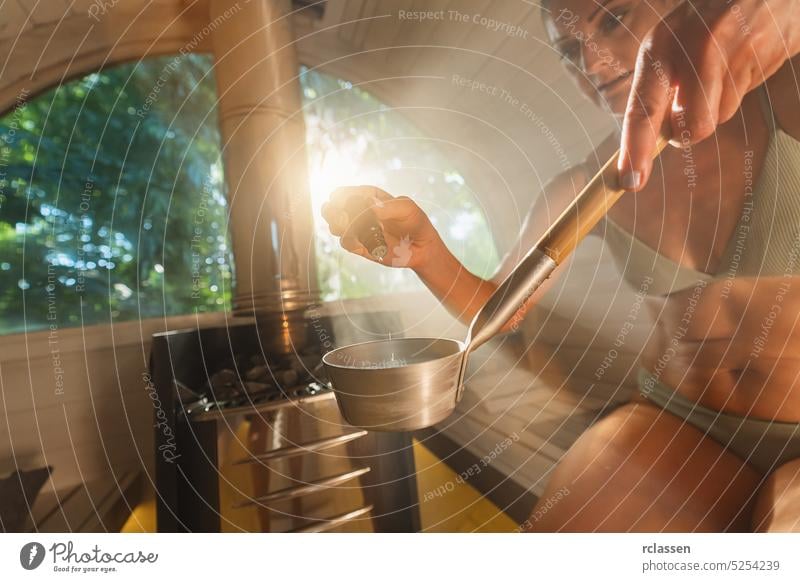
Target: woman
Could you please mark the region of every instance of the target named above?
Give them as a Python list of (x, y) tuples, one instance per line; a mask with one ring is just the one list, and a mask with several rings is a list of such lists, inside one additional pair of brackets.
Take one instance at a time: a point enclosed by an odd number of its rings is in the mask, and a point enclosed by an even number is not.
[[(800, 306), (795, 275), (800, 273), (797, 248), (800, 217), (800, 124), (793, 113), (800, 103), (790, 64), (763, 72), (767, 82), (749, 93), (754, 77), (726, 85), (702, 103), (712, 112), (712, 127), (697, 116), (698, 88), (708, 87), (709, 74), (694, 85), (676, 80), (682, 73), (674, 52), (659, 53), (696, 14), (671, 0), (550, 0), (543, 15), (550, 39), (586, 96), (618, 116), (625, 116), (621, 168), (622, 185), (639, 193), (623, 196), (593, 232), (605, 238), (629, 281), (637, 288), (646, 279), (649, 303), (658, 322), (657, 356), (641, 365), (638, 396), (588, 429), (559, 462), (539, 502), (552, 506), (524, 525), (531, 531), (767, 531), (800, 529), (800, 365), (796, 319)], [(406, 263), (455, 316), (468, 323), (522, 254), (545, 232), (548, 219), (564, 208), (620, 142), (620, 135), (612, 135), (582, 164), (554, 178), (532, 207), (515, 248), (507, 255), (493, 280), (484, 280), (469, 273), (447, 249), (422, 211), (408, 197), (394, 197), (373, 187), (344, 188), (334, 193), (323, 214), (346, 250), (371, 258), (351, 234), (342, 201), (351, 196), (370, 197), (391, 249), (403, 238), (411, 241), (411, 257)], [(678, 147), (667, 148), (652, 167), (641, 149), (651, 150), (655, 131), (667, 117)], [(711, 27), (717, 38), (738, 39), (742, 24), (727, 13)], [(755, 3), (743, 2), (739, 9), (763, 17)], [(548, 282), (531, 297), (532, 304), (553, 284)], [(652, 36), (667, 23), (673, 35)], [(570, 491), (553, 505), (554, 491)], [(700, 68), (708, 68), (714, 59), (705, 59)]]

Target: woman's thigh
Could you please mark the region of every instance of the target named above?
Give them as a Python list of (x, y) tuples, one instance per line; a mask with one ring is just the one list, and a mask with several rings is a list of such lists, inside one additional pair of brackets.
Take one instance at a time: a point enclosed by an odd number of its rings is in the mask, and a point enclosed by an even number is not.
[(526, 525), (529, 531), (749, 531), (754, 499), (761, 477), (757, 471), (679, 418), (650, 404), (631, 403), (616, 410), (586, 431), (574, 444), (555, 468), (544, 492)]
[(795, 459), (784, 464), (769, 475), (759, 490), (753, 514), (753, 522), (752, 526), (754, 531), (779, 532), (800, 532), (800, 459)]

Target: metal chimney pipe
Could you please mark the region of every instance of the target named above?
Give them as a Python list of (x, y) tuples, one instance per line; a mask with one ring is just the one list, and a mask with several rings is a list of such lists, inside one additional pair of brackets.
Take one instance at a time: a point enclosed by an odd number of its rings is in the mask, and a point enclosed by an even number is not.
[(235, 287), (234, 314), (256, 316), (267, 349), (288, 352), (299, 349), (306, 343), (308, 329), (302, 313), (319, 298), (305, 145), (305, 127), (301, 107), (301, 90), (298, 78), (299, 67), (290, 18), (291, 0), (210, 0), (210, 27), (213, 31), (213, 45), (219, 101), (218, 110), (224, 149), (225, 179), (227, 183), (233, 244)]

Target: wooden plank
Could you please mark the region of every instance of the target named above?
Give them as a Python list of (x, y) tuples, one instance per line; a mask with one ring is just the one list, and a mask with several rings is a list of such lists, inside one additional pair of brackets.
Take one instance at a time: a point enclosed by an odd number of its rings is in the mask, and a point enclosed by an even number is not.
[(43, 500), (41, 513), (35, 514), (35, 523), (30, 530), (42, 533), (75, 532), (95, 532), (118, 531), (138, 498), (139, 472), (124, 472), (116, 482), (111, 474), (106, 478), (98, 479), (70, 488), (65, 492), (51, 493)]
[[(482, 9), (478, 11), (459, 9), (459, 12), (469, 15), (470, 19), (469, 24), (462, 24), (469, 27), (469, 32), (461, 46), (468, 47), (471, 54), (479, 55), (494, 55), (502, 50), (503, 46), (513, 38), (501, 30), (495, 31), (480, 24), (472, 23), (472, 17), (477, 14), (500, 22), (513, 24), (524, 22), (531, 8), (528, 4), (520, 2), (493, 2)], [(460, 51), (459, 66), (455, 69), (461, 72), (464, 76), (472, 78), (480, 77), (480, 72), (490, 59), (486, 57), (469, 58), (466, 53)], [(451, 61), (451, 65), (457, 64)]]
[[(425, 64), (426, 58), (434, 49), (428, 48), (428, 45), (438, 45), (444, 47), (454, 47), (442, 41), (449, 35), (449, 31), (460, 25), (448, 19), (448, 11), (467, 3), (448, 0), (437, 0), (433, 2), (427, 2), (423, 0), (416, 0), (411, 7), (406, 6), (402, 8), (417, 11), (444, 11), (444, 19), (436, 20), (427, 20), (420, 22), (403, 22), (398, 20), (398, 9), (393, 10), (393, 16), (396, 26), (394, 34), (389, 36), (392, 46), (414, 47), (404, 49), (400, 52), (396, 51), (401, 57), (401, 62), (395, 63), (403, 74), (409, 75), (428, 74)], [(392, 54), (387, 54), (384, 59), (388, 64), (394, 60)], [(424, 45), (418, 47), (413, 45)]]
[(47, 330), (33, 331), (26, 334), (11, 334), (0, 336), (0, 363), (15, 361), (28, 361), (35, 358), (49, 358), (54, 350), (50, 340), (57, 340), (57, 346), (60, 354), (75, 353), (105, 349), (138, 348), (144, 362), (149, 352), (149, 344), (153, 334), (169, 330), (247, 324), (252, 320), (245, 318), (232, 319), (228, 312), (196, 314), (117, 322), (112, 325), (100, 325), (59, 328), (57, 335), (51, 338), (51, 332)]
[(80, 531), (82, 524), (98, 511), (98, 506), (107, 496), (113, 492), (115, 485), (112, 480), (98, 480), (91, 482), (87, 482), (78, 487), (76, 493), (60, 503), (60, 510), (54, 513), (43, 523), (38, 526), (39, 533), (75, 532)]
[(11, 438), (0, 442), (0, 459), (26, 455), (30, 451), (45, 451), (62, 447), (68, 438), (72, 447), (96, 445), (102, 441), (126, 437), (135, 439), (148, 436), (152, 431), (153, 406), (149, 399), (143, 395), (137, 400), (130, 399), (124, 403), (107, 396), (96, 398), (93, 406), (91, 401), (80, 401), (42, 409), (19, 411), (0, 417), (0, 434), (10, 434)]
[(543, 455), (552, 461), (556, 461), (562, 457), (567, 449), (554, 445), (550, 435), (543, 436), (534, 432), (533, 425), (518, 418), (504, 416), (499, 419), (495, 418), (493, 422), (486, 423), (486, 419), (477, 419), (475, 415), (461, 416), (457, 422), (464, 422), (476, 428), (481, 427), (485, 430), (504, 435), (513, 439), (513, 435), (517, 435), (519, 442), (523, 444), (535, 454)]
[[(575, 425), (566, 425), (549, 418), (546, 423), (542, 421), (536, 421), (508, 413), (498, 417), (478, 414), (473, 409), (469, 414), (460, 416), (456, 423), (466, 419), (480, 426), (493, 429), (507, 436), (517, 435), (520, 440), (525, 442), (531, 449), (536, 450), (554, 460), (559, 459), (586, 426), (582, 427), (578, 430), (573, 432)], [(562, 434), (569, 432), (568, 437), (557, 444), (555, 439), (557, 435), (552, 432), (548, 432), (548, 429)], [(570, 444), (566, 446), (562, 446), (565, 441)]]
[(80, 485), (74, 485), (59, 491), (50, 490), (42, 492), (37, 498), (29, 515), (25, 530), (29, 532), (36, 532), (41, 525), (54, 517), (56, 513), (60, 511), (62, 504), (66, 503), (71, 497), (79, 492)]
[(390, 18), (382, 19), (374, 19), (372, 18), (386, 13), (378, 6), (378, 2), (368, 1), (362, 5), (358, 18), (370, 20), (363, 20), (353, 25), (350, 41), (354, 48), (361, 49), (366, 48), (364, 44), (365, 39), (371, 27), (375, 25), (379, 25), (385, 20), (391, 20)]
[(545, 374), (531, 372), (522, 368), (504, 373), (487, 373), (469, 378), (464, 394), (464, 407), (479, 407), (491, 414), (499, 414), (513, 406), (518, 410), (530, 406), (540, 409), (547, 409), (564, 414), (575, 408), (587, 410), (600, 410), (612, 403), (627, 401), (635, 392), (635, 383), (632, 376), (626, 383), (598, 381), (594, 378), (586, 378), (585, 374), (571, 373), (562, 379), (561, 385), (554, 384)]
[(118, 532), (124, 524), (141, 497), (141, 473), (132, 471), (122, 475), (118, 480), (117, 485), (97, 506), (97, 512), (92, 514), (78, 529), (83, 532)]
[(320, 25), (321, 28), (326, 28), (342, 22), (342, 17), (347, 3), (346, 0), (328, 0), (325, 4), (325, 10), (323, 18)]
[[(8, 38), (12, 40), (18, 38), (20, 34), (33, 28), (33, 19), (29, 17), (29, 13), (18, 3), (14, 0), (4, 0), (2, 7), (3, 18), (0, 21), (0, 38)], [(8, 66), (6, 62), (3, 67)]]
[[(371, 0), (371, 3), (377, 6), (375, 13), (379, 15), (389, 15), (389, 18), (379, 18), (371, 21), (369, 28), (364, 36), (363, 42), (359, 48), (368, 50), (390, 46), (394, 46), (394, 40), (398, 32), (397, 25), (397, 17), (398, 3), (394, 0)], [(387, 54), (394, 51), (382, 51), (376, 54), (376, 59), (378, 59), (382, 68), (391, 63), (391, 59), (387, 60)]]
[[(360, 18), (361, 13), (365, 0), (346, 0), (344, 7), (341, 13), (341, 22), (351, 22)], [(354, 46), (353, 39), (353, 35), (355, 31), (355, 24), (349, 24), (337, 28), (337, 32), (338, 38), (349, 46)]]
[(589, 426), (600, 418), (600, 414), (596, 412), (577, 412), (568, 416), (557, 415), (541, 410), (533, 416), (526, 415), (514, 407), (507, 412), (498, 417), (482, 413), (476, 409), (470, 410), (468, 417), (486, 426), (494, 424), (498, 429), (510, 434), (516, 433), (536, 447), (546, 443), (542, 450), (551, 457), (557, 460)]
[(72, 449), (67, 442), (63, 448), (48, 450), (45, 455), (25, 459), (27, 466), (41, 466), (45, 459), (54, 468), (50, 479), (43, 488), (43, 492), (66, 489), (86, 481), (104, 478), (108, 475), (112, 467), (118, 474), (127, 470), (143, 470), (153, 475), (154, 457), (152, 441), (135, 445), (128, 439), (123, 440), (110, 440), (104, 443), (102, 447), (94, 446)]
[(63, 0), (15, 0), (21, 4), (30, 15), (31, 19), (35, 25), (55, 24), (65, 16), (70, 13), (67, 8)]
[[(476, 475), (469, 477), (468, 483), (479, 491), (519, 524), (528, 518), (537, 500), (535, 496), (515, 481), (496, 468), (490, 465)], [(480, 459), (467, 449), (461, 446), (445, 434), (432, 427), (418, 432), (416, 436), (425, 446), (459, 475), (469, 475), (470, 469), (474, 467), (476, 463), (480, 465)]]
[(70, 354), (62, 357), (55, 367), (52, 358), (41, 358), (24, 361), (5, 362), (0, 365), (1, 383), (5, 400), (4, 409), (10, 413), (35, 408), (45, 408), (71, 402), (84, 401), (105, 394), (117, 394), (121, 392), (138, 392), (145, 396), (143, 374), (147, 369), (134, 347), (115, 350), (94, 350), (79, 354)]
[[(536, 494), (543, 489), (545, 480), (555, 465), (554, 461), (542, 455), (531, 455), (529, 448), (519, 447), (525, 452), (520, 454), (508, 449), (492, 461), (492, 465), (528, 490), (530, 490)], [(466, 422), (454, 424), (443, 430), (444, 434), (479, 457), (483, 457), (488, 451), (492, 450), (498, 441), (492, 433), (475, 435), (475, 427)]]

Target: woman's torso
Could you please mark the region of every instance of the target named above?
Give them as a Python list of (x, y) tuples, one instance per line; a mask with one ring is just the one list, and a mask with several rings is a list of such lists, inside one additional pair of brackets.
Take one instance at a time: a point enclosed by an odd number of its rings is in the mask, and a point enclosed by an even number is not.
[(659, 160), (647, 189), (637, 194), (624, 196), (600, 226), (602, 235), (629, 284), (648, 296), (648, 303), (658, 322), (651, 349), (641, 363), (688, 398), (712, 408), (744, 416), (795, 421), (800, 419), (800, 337), (794, 323), (800, 307), (800, 258), (797, 249), (800, 224), (800, 143), (775, 126), (763, 88), (748, 95), (738, 116), (718, 129), (717, 135), (691, 148), (668, 148)]

